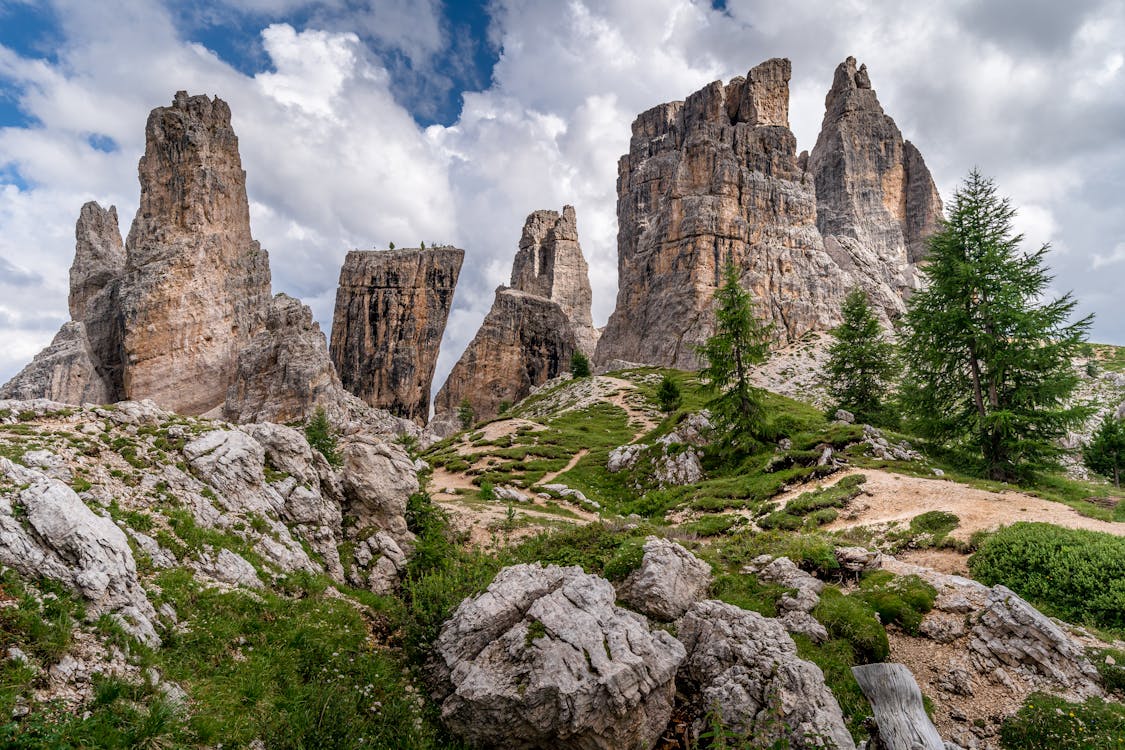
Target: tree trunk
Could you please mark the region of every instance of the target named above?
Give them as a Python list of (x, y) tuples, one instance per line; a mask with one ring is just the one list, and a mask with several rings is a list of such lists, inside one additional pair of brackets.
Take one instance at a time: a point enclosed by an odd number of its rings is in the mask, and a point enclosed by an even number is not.
[(921, 692), (909, 669), (901, 664), (877, 663), (852, 667), (852, 671), (862, 691), (871, 704), (877, 728), (878, 742), (875, 746), (893, 750), (943, 750), (946, 746), (924, 710)]

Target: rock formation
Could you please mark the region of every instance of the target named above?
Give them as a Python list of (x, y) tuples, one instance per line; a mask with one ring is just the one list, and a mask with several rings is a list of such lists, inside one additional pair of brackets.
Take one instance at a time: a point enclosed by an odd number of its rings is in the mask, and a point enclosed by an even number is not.
[(514, 403), (530, 394), (531, 389), (568, 370), (575, 350), (592, 355), (599, 334), (591, 325), (590, 292), (587, 267), (577, 240), (576, 219), (573, 207), (565, 206), (562, 215), (552, 211), (535, 211), (526, 220), (511, 277), (512, 287), (498, 287), (492, 308), (436, 397), (436, 413), (453, 413), (466, 400), (478, 419), (496, 415), (502, 402)]
[(823, 674), (817, 666), (798, 657), (795, 643), (779, 622), (719, 601), (710, 600), (696, 603), (679, 622), (679, 637), (688, 653), (680, 672), (681, 682), (694, 688), (701, 708), (717, 710), (724, 727), (752, 737), (763, 746), (786, 746), (796, 748), (832, 748), (836, 750), (854, 750), (855, 745), (845, 725), (840, 707), (825, 683)]
[(220, 99), (177, 92), (172, 106), (153, 109), (146, 127), (146, 151), (139, 164), (141, 191), (140, 204), (126, 243), (126, 265), (120, 292), (124, 329), (124, 392), (133, 398), (149, 397), (164, 407), (185, 414), (200, 414), (223, 404), (236, 372), (238, 353), (262, 327), (265, 309), (270, 299), (270, 274), (267, 254), (251, 236), (245, 182), (229, 107)]
[(265, 326), (238, 354), (235, 378), (228, 390), (222, 417), (233, 422), (288, 422), (301, 420), (318, 408), (324, 408), (330, 415), (346, 411), (352, 397), (344, 391), (328, 356), (325, 338), (308, 307), (296, 299), (280, 293), (270, 303), (265, 318)]
[(69, 308), (72, 320), (63, 326), (48, 347), (37, 355), (29, 365), (0, 390), (0, 398), (29, 399), (43, 398), (75, 404), (112, 402), (122, 398), (122, 327), (117, 305), (117, 293), (126, 260), (114, 206), (105, 210), (95, 202), (88, 202), (82, 208), (76, 224), (76, 253), (70, 272)]
[(817, 225), (824, 239), (826, 250), (843, 268), (854, 273), (880, 273), (885, 286), (868, 287), (885, 292), (888, 287), (895, 296), (876, 301), (884, 310), (895, 311), (901, 307), (900, 299), (916, 286), (913, 266), (925, 253), (925, 239), (936, 229), (941, 215), (941, 202), (932, 179), (917, 149), (903, 138), (893, 120), (885, 114), (871, 86), (865, 65), (857, 70), (855, 58), (850, 57), (838, 66), (825, 103), (826, 110), (820, 134), (808, 160), (808, 170), (814, 176), (817, 199)]
[(127, 242), (122, 244), (115, 207), (107, 210), (92, 202), (83, 206), (76, 227), (76, 251), (71, 276), (69, 305), (72, 321), (64, 325), (50, 346), (0, 391), (0, 398), (45, 399), (73, 404), (151, 399), (164, 408), (187, 414), (209, 413), (235, 422), (300, 420), (323, 407), (334, 424), (374, 432), (418, 432), (417, 427), (370, 408), (344, 390), (329, 358), (325, 339), (307, 307), (285, 294), (271, 299), (268, 256), (251, 237), (245, 182), (229, 108), (222, 100), (178, 92), (171, 107), (153, 109), (146, 128), (146, 151), (139, 164), (141, 199)]
[(482, 595), (464, 601), (443, 627), (435, 645), (442, 719), (451, 730), (475, 745), (516, 749), (545, 747), (593, 750), (652, 747), (671, 718), (677, 668), (684, 657), (684, 647), (665, 631), (650, 628), (644, 617), (616, 606), (614, 589), (609, 582), (575, 567), (533, 565), (516, 565), (502, 570)]
[[(726, 85), (716, 81), (682, 101), (663, 104), (640, 115), (633, 123), (630, 150), (619, 163), (618, 216), (619, 288), (617, 306), (597, 347), (597, 364), (618, 360), (685, 368), (697, 367), (696, 347), (713, 331), (712, 299), (726, 261), (734, 262), (762, 317), (775, 325), (779, 342), (791, 342), (810, 330), (825, 330), (838, 323), (840, 302), (850, 288), (862, 285), (883, 317), (894, 317), (903, 310), (903, 296), (915, 283), (911, 262), (921, 255), (924, 236), (937, 224), (941, 202), (917, 150), (903, 142), (892, 121), (884, 115), (868, 84), (863, 93), (848, 95), (848, 62), (838, 72), (815, 157), (797, 156), (795, 139), (787, 124), (790, 61), (773, 58)], [(851, 61), (851, 87), (858, 91), (867, 74), (855, 70)], [(897, 144), (897, 152), (879, 162), (874, 155)], [(870, 206), (883, 207), (883, 212), (869, 220), (862, 213)], [(861, 141), (842, 156), (846, 138)], [(867, 191), (853, 201), (848, 190)], [(833, 232), (827, 244), (821, 232)]]
[(439, 351), (465, 252), (452, 246), (427, 249), (401, 249), (385, 251), (349, 251), (341, 270), (332, 329), (331, 358), (345, 388), (375, 408), (386, 409), (397, 416), (424, 423), (429, 415), (431, 384)]
[(658, 620), (671, 621), (681, 617), (691, 605), (703, 598), (712, 580), (711, 567), (676, 542), (649, 536), (644, 543), (642, 565), (630, 574), (618, 589), (618, 597), (627, 604), (643, 614)]

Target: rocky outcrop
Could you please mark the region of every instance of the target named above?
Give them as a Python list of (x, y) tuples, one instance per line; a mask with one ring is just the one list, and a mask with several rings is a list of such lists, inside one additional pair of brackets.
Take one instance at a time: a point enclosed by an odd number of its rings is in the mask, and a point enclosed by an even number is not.
[(0, 564), (11, 567), (32, 580), (46, 578), (62, 582), (81, 594), (95, 614), (108, 613), (127, 631), (151, 647), (160, 644), (155, 630), (156, 614), (137, 576), (136, 564), (126, 536), (108, 517), (99, 516), (89, 509), (70, 487), (40, 471), (19, 465), (0, 456), (0, 477), (19, 488), (12, 494), (0, 492)]
[[(713, 300), (725, 262), (734, 262), (744, 286), (753, 293), (759, 315), (774, 325), (779, 343), (792, 342), (810, 330), (828, 330), (838, 322), (841, 299), (851, 287), (864, 287), (885, 319), (903, 311), (903, 297), (914, 284), (912, 264), (940, 213), (940, 201), (917, 150), (907, 146), (879, 108), (880, 127), (857, 125), (874, 119), (875, 95), (829, 96), (830, 108), (815, 158), (796, 154), (796, 141), (787, 124), (790, 61), (773, 58), (725, 85), (716, 81), (682, 101), (663, 104), (639, 115), (633, 124), (630, 150), (619, 163), (618, 210), (619, 287), (617, 305), (599, 342), (595, 362), (600, 365), (616, 360), (691, 369), (699, 364), (695, 349), (713, 332)], [(874, 152), (898, 143), (898, 150), (885, 168), (872, 166)], [(864, 158), (842, 157), (842, 137), (863, 140), (851, 150)], [(871, 194), (846, 206), (852, 188)], [(871, 205), (882, 211), (870, 220), (861, 212)], [(832, 113), (839, 107), (846, 113), (841, 120)]]
[(688, 652), (679, 676), (681, 684), (693, 689), (700, 715), (715, 709), (724, 727), (752, 738), (761, 746), (785, 746), (795, 748), (835, 748), (841, 750), (854, 750), (855, 745), (846, 727), (838, 704), (825, 683), (823, 674), (817, 666), (798, 657), (795, 644), (779, 622), (719, 601), (708, 600), (695, 604), (679, 622), (679, 637)]
[(271, 302), (265, 316), (265, 325), (238, 354), (235, 378), (228, 390), (222, 417), (235, 423), (266, 422), (284, 423), (303, 420), (320, 408), (333, 415), (343, 414), (356, 405), (353, 397), (345, 392), (329, 358), (325, 338), (308, 307), (296, 299), (279, 293)]
[(1015, 692), (1015, 682), (1023, 683), (1024, 694), (1034, 689), (1065, 693), (1076, 700), (1104, 694), (1096, 670), (1087, 657), (1081, 643), (1065, 630), (1006, 587), (999, 585), (990, 588), (978, 582), (901, 562), (884, 554), (881, 567), (900, 575), (917, 575), (936, 589), (937, 595), (933, 609), (921, 622), (920, 633), (937, 644), (952, 645), (965, 656), (949, 663), (943, 677), (936, 681), (939, 691), (970, 697), (982, 682), (1002, 685)]
[(614, 589), (609, 582), (576, 568), (534, 565), (516, 565), (502, 570), (482, 595), (463, 601), (436, 639), (438, 692), (442, 718), (451, 731), (475, 745), (516, 749), (544, 747), (592, 750), (653, 747), (671, 717), (676, 671), (684, 657), (684, 647), (665, 631), (651, 629), (643, 617), (616, 606)]
[(345, 388), (372, 406), (422, 424), (428, 419), (432, 378), (465, 252), (449, 246), (426, 249), (405, 249), (349, 252), (341, 269), (332, 328), (331, 358)]
[(223, 404), (236, 373), (238, 353), (261, 328), (270, 296), (270, 274), (267, 254), (251, 236), (245, 182), (229, 107), (223, 100), (177, 92), (172, 106), (153, 109), (146, 126), (146, 150), (139, 163), (141, 190), (140, 204), (126, 243), (126, 265), (120, 292), (125, 357), (124, 390), (131, 398), (150, 398), (165, 408), (186, 414), (201, 414)]
[(63, 325), (48, 347), (37, 354), (29, 364), (0, 389), (0, 399), (30, 400), (43, 398), (71, 404), (94, 403), (104, 403), (111, 400), (110, 391), (100, 373), (83, 323), (72, 321)]
[(881, 284), (866, 284), (867, 291), (882, 294), (875, 303), (886, 312), (902, 312), (902, 298), (917, 285), (913, 265), (925, 254), (925, 239), (936, 229), (941, 217), (941, 201), (929, 172), (917, 148), (905, 141), (893, 120), (885, 114), (873, 89), (865, 66), (856, 67), (856, 60), (850, 57), (836, 68), (833, 84), (825, 103), (826, 110), (817, 142), (809, 157), (808, 168), (815, 181), (817, 200), (817, 224), (830, 255), (847, 271), (881, 274)]
[(703, 598), (711, 582), (711, 567), (676, 542), (649, 536), (644, 545), (641, 566), (627, 577), (618, 590), (618, 595), (621, 600), (638, 611), (657, 620), (672, 621), (682, 616), (691, 605)]
[(118, 285), (126, 261), (115, 208), (104, 209), (95, 202), (88, 202), (82, 208), (76, 224), (76, 253), (70, 272), (69, 308), (72, 320), (63, 326), (47, 348), (35, 356), (32, 362), (0, 389), (0, 398), (28, 400), (41, 398), (73, 404), (113, 402), (122, 399), (122, 327), (117, 305)]
[(592, 356), (598, 333), (591, 325), (590, 296), (587, 267), (578, 244), (574, 208), (566, 206), (561, 216), (553, 211), (536, 211), (527, 218), (512, 273), (512, 287), (498, 287), (492, 308), (437, 395), (435, 406), (437, 414), (452, 413), (465, 401), (471, 406), (477, 419), (495, 417), (502, 402), (514, 403), (527, 396), (531, 389), (568, 370), (573, 353), (578, 350)]

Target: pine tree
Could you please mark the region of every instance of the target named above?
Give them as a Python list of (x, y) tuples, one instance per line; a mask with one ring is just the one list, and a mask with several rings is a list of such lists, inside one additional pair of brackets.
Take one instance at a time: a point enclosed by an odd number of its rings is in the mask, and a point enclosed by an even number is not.
[(591, 371), (589, 359), (585, 354), (577, 350), (572, 354), (570, 370), (573, 378), (584, 378), (591, 376)]
[(928, 264), (924, 267), (925, 288), (910, 298), (902, 343), (907, 376), (902, 389), (904, 403), (922, 433), (980, 454), (990, 478), (998, 480), (1018, 479), (1035, 470), (1055, 465), (1060, 451), (1056, 441), (1089, 415), (1088, 408), (1067, 404), (1079, 378), (1070, 364), (1085, 339), (1092, 318), (1069, 323), (1076, 304), (1070, 294), (1046, 303), (1040, 300), (1052, 278), (1043, 265), (1047, 245), (1030, 254), (1018, 250), (1023, 238), (1012, 230), (1014, 211), (1009, 200), (998, 197), (994, 183), (974, 170), (954, 197), (948, 219), (930, 241)]
[(1083, 451), (1084, 464), (1091, 470), (1113, 480), (1115, 487), (1120, 488), (1120, 476), (1122, 468), (1125, 467), (1125, 425), (1111, 414), (1107, 414), (1090, 442)]
[(738, 272), (732, 261), (728, 262), (723, 271), (723, 284), (716, 292), (715, 332), (697, 352), (705, 364), (699, 374), (706, 385), (718, 394), (712, 405), (712, 411), (719, 421), (732, 430), (732, 439), (753, 435), (761, 424), (763, 411), (761, 391), (750, 383), (751, 366), (764, 362), (768, 356), (772, 327), (761, 323), (755, 316), (751, 294), (741, 286)]
[(884, 400), (897, 371), (894, 348), (886, 339), (882, 329), (870, 306), (865, 292), (857, 288), (847, 296), (842, 307), (843, 322), (831, 332), (835, 340), (829, 350), (829, 360), (826, 366), (827, 391), (836, 403), (836, 408), (851, 411), (860, 422), (885, 422), (887, 416)]
[(475, 413), (471, 404), (467, 399), (463, 399), (458, 408), (458, 419), (462, 429), (469, 429), (473, 424), (475, 420)]

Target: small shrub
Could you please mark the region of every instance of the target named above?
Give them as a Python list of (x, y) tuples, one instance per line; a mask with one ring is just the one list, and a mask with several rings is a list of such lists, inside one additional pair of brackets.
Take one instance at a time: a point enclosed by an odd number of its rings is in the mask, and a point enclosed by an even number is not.
[(823, 591), (819, 602), (813, 613), (814, 617), (825, 626), (831, 637), (846, 640), (853, 646), (861, 663), (871, 663), (885, 661), (889, 654), (889, 642), (884, 628), (877, 618), (875, 610), (860, 597), (846, 596), (836, 589), (829, 587)]
[(656, 397), (661, 410), (667, 413), (675, 411), (679, 408), (682, 402), (682, 397), (680, 389), (675, 380), (669, 375), (665, 373), (656, 391)]
[(498, 414), (503, 415), (507, 413), (510, 409), (512, 404), (509, 400), (502, 400), (498, 407)]
[(896, 576), (888, 571), (876, 571), (864, 577), (857, 596), (871, 606), (878, 614), (883, 625), (895, 622), (908, 633), (916, 635), (924, 615), (932, 609), (936, 596), (936, 589), (915, 575)]
[(467, 399), (461, 401), (458, 410), (458, 419), (462, 429), (467, 429), (471, 428), (475, 420), (475, 414), (471, 405)]
[(495, 498), (494, 487), (491, 481), (486, 480), (482, 480), (480, 484), (479, 495), (482, 500), (487, 501), (491, 501)]
[(1125, 697), (1125, 651), (1109, 648), (1088, 649), (1087, 656), (1099, 672), (1103, 685), (1109, 691)]
[(946, 536), (949, 532), (958, 527), (960, 522), (958, 517), (953, 513), (935, 510), (920, 514), (912, 519), (910, 523), (911, 530), (917, 533), (929, 533), (936, 539)]
[(335, 432), (328, 420), (326, 413), (323, 408), (318, 408), (313, 416), (305, 427), (305, 435), (310, 446), (321, 453), (331, 466), (338, 467), (342, 465), (342, 458), (338, 452), (338, 440)]

